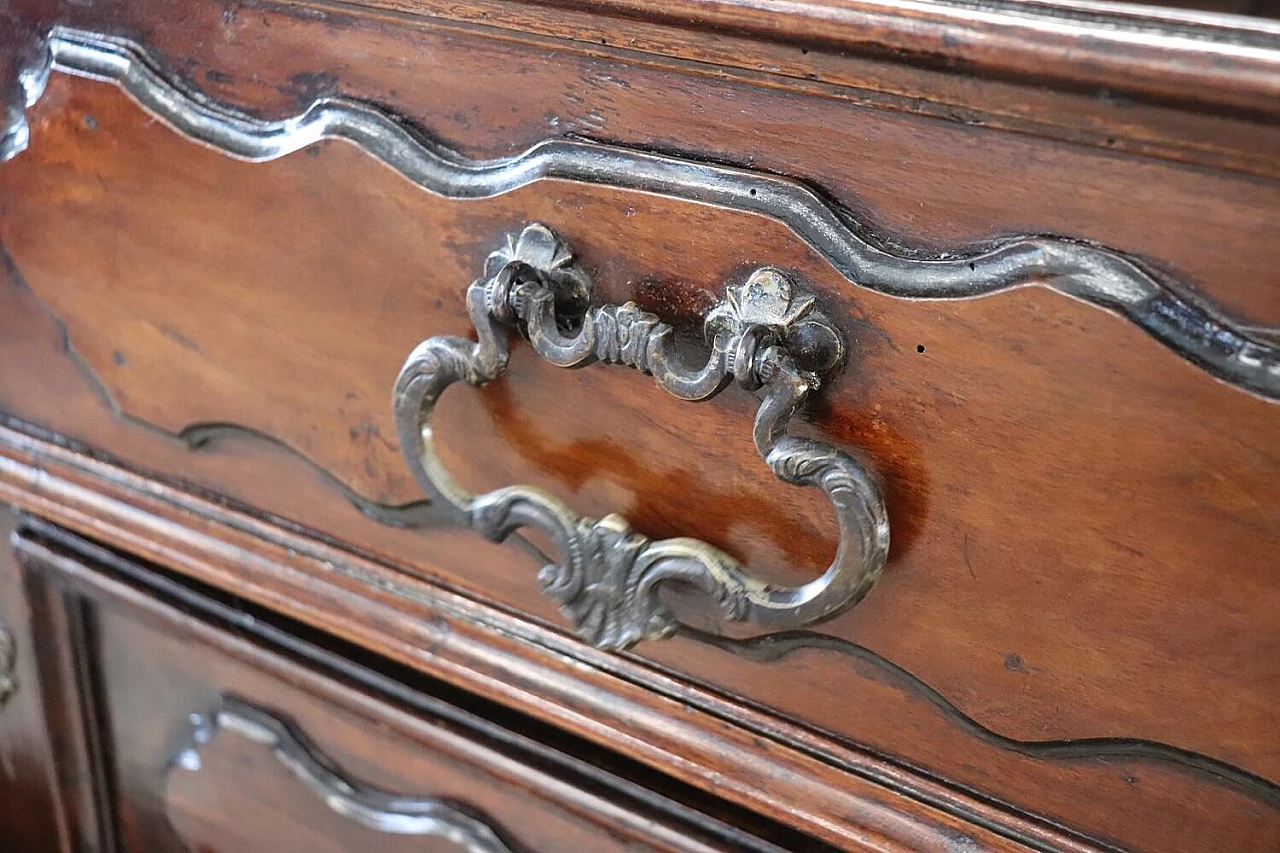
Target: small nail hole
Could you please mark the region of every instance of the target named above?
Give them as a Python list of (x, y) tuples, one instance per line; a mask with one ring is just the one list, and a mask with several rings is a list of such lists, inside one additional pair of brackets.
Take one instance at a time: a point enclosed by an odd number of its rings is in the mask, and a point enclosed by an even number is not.
[(753, 188), (749, 190), (749, 195), (753, 197), (757, 195), (757, 190)]
[(916, 347), (918, 353), (925, 353), (926, 349), (924, 345), (921, 344)]
[(975, 269), (975, 265), (972, 261), (968, 264), (968, 269), (969, 267), (970, 271), (974, 271)]

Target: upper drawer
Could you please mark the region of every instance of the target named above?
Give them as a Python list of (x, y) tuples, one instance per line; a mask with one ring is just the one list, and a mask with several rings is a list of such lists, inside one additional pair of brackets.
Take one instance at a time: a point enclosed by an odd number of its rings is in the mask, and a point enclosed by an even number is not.
[[(0, 170), (0, 238), (8, 254), (0, 396), (8, 412), (134, 464), (299, 524), (372, 555), (613, 646), (675, 629), (677, 636), (636, 646), (636, 655), (809, 727), (831, 743), (851, 743), (1107, 841), (1148, 850), (1270, 849), (1280, 828), (1275, 750), (1280, 472), (1275, 458), (1280, 245), (1270, 238), (1280, 194), (1270, 177), (1149, 156), (849, 104), (849, 92), (701, 77), (698, 70), (466, 28), (266, 12), (194, 17), (182, 32), (158, 24), (146, 48), (63, 29), (53, 42), (59, 67), (30, 111), (31, 146)], [(688, 397), (695, 367), (712, 358), (705, 390), (731, 375), (786, 414), (793, 394), (808, 400), (789, 432), (813, 440), (765, 463), (752, 441), (778, 449), (753, 393), (736, 386), (699, 405), (676, 399), (638, 371), (599, 365), (571, 372), (550, 365), (596, 354), (644, 367)], [(450, 486), (396, 431), (418, 444), (418, 419), (445, 379), (491, 381), (441, 398), (431, 432), (443, 468), (475, 494), (521, 483), (540, 488), (449, 510)], [(661, 564), (612, 523), (594, 528), (587, 520), (618, 512), (647, 537), (693, 537), (717, 550), (678, 543)], [(424, 339), (474, 336), (496, 325), (484, 358), (455, 341), (402, 377), (406, 359)], [(546, 560), (483, 542), (466, 524), (502, 533), (529, 521)], [(775, 394), (790, 370), (773, 345), (816, 374)], [(564, 142), (523, 151), (538, 140), (585, 134), (625, 145)], [(572, 353), (583, 321), (608, 346)], [(841, 547), (835, 586), (808, 587)], [(818, 481), (832, 496), (780, 482), (775, 473)], [(657, 319), (604, 309), (633, 300)], [(740, 578), (800, 588), (777, 596)]]

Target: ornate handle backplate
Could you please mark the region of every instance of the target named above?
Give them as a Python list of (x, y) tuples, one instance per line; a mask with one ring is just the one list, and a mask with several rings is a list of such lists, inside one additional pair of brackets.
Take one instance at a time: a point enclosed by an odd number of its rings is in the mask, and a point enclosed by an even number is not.
[[(833, 325), (815, 307), (813, 298), (796, 296), (787, 277), (773, 268), (760, 268), (704, 316), (704, 333), (710, 352), (704, 367), (689, 370), (675, 352), (673, 327), (634, 305), (597, 304), (589, 280), (566, 245), (544, 226), (534, 223), (489, 257), (483, 277), (471, 284), (465, 298), (479, 342), (452, 336), (429, 337), (412, 352), (396, 380), (393, 403), (399, 439), (419, 484), (434, 498), (456, 508), (460, 520), (492, 541), (501, 541), (523, 526), (537, 527), (550, 536), (563, 557), (542, 568), (538, 580), (584, 638), (601, 648), (623, 649), (639, 641), (671, 635), (678, 621), (656, 593), (663, 582), (676, 582), (703, 590), (718, 609), (721, 621), (749, 623), (767, 632), (795, 628), (832, 615), (859, 601), (879, 578), (888, 549), (889, 529), (884, 502), (875, 480), (848, 454), (828, 444), (786, 434), (790, 419), (819, 384), (821, 375), (843, 361), (843, 341)], [(542, 357), (560, 367), (579, 367), (597, 360), (629, 365), (655, 377), (658, 385), (678, 398), (697, 402), (712, 397), (734, 379), (746, 389), (762, 393), (752, 435), (758, 452), (778, 478), (794, 485), (819, 487), (834, 506), (841, 536), (835, 559), (821, 577), (797, 587), (775, 586), (749, 576), (735, 559), (695, 538), (652, 540), (632, 531), (622, 517), (583, 518), (547, 492), (527, 486), (510, 486), (479, 496), (470, 495), (452, 479), (435, 453), (431, 414), (444, 389), (460, 380), (477, 387), (501, 377), (509, 361), (508, 332), (519, 328)]]

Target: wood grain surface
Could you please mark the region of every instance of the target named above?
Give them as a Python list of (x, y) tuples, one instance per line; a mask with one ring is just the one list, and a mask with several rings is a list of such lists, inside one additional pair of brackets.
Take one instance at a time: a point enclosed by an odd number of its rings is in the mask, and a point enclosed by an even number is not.
[[(638, 660), (585, 648), (554, 630), (303, 534), (61, 447), (0, 426), (5, 452), (0, 472), (0, 498), (142, 558), (155, 561), (216, 590), (233, 590), (238, 600), (350, 642), (379, 657), (510, 706), (569, 735), (586, 739), (721, 799), (845, 849), (916, 853), (970, 848), (985, 851), (1051, 850), (1066, 853), (1098, 853), (1102, 848), (1045, 821), (972, 795), (858, 749), (842, 746), (771, 715), (668, 676)], [(74, 551), (120, 572), (131, 563), (100, 545), (80, 539)], [(43, 519), (27, 519), (27, 536), (64, 541), (67, 537)], [(145, 605), (156, 598), (139, 590), (129, 599)], [(63, 577), (75, 571), (75, 560), (60, 567)], [(232, 609), (232, 623), (253, 625)], [(277, 630), (269, 640), (277, 648), (285, 642)]]
[[(755, 216), (632, 193), (547, 182), (487, 202), (451, 203), (420, 192), (354, 149), (331, 142), (270, 165), (239, 164), (180, 139), (106, 85), (57, 77), (32, 115), (32, 149), (0, 171), (0, 238), (6, 250), (0, 396), (5, 411), (192, 488), (210, 490), (424, 576), (559, 625), (554, 609), (537, 594), (534, 563), (456, 531), (396, 529), (367, 516), (411, 524), (426, 519), (391, 434), (389, 388), (401, 360), (424, 336), (467, 331), (460, 294), (504, 234), (534, 220), (548, 223), (575, 245), (603, 293), (684, 321), (757, 264), (792, 270), (840, 323), (853, 346), (849, 369), (811, 414), (809, 429), (863, 455), (884, 479), (895, 541), (884, 580), (861, 607), (807, 635), (714, 648), (693, 635), (638, 650), (651, 663), (799, 723), (834, 744), (863, 748), (1115, 844), (1146, 850), (1271, 849), (1280, 831), (1276, 757), (1280, 504), (1276, 408), (1213, 380), (1118, 318), (1037, 288), (962, 303), (897, 301), (849, 285), (780, 226)], [(145, 38), (203, 90), (260, 115), (283, 115), (330, 91), (386, 103), (469, 156), (509, 155), (546, 136), (574, 133), (745, 164), (813, 180), (881, 235), (934, 251), (954, 251), (1013, 233), (1052, 233), (1105, 243), (1162, 269), (1248, 326), (1280, 324), (1279, 245), (1271, 239), (1280, 190), (1264, 169), (1189, 167), (1158, 157), (838, 102), (822, 94), (697, 73), (392, 17), (286, 14), (267, 8), (223, 14), (208, 3), (180, 26), (150, 21)], [(749, 447), (750, 396), (737, 391), (700, 406), (664, 399), (645, 378), (618, 370), (555, 371), (518, 346), (509, 377), (477, 394), (453, 393), (439, 411), (446, 461), (473, 488), (525, 481), (552, 489), (589, 515), (620, 510), (649, 535), (700, 535), (780, 580), (806, 576), (827, 562), (835, 534), (820, 502), (775, 483)], [(125, 12), (105, 4), (67, 17), (148, 21), (146, 3)], [(1260, 132), (1255, 118), (1233, 120), (1242, 133)]]

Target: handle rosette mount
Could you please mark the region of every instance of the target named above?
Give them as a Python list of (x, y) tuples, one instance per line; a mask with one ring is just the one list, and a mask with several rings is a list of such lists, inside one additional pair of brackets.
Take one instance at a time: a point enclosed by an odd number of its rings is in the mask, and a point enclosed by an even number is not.
[[(844, 361), (844, 342), (833, 324), (817, 310), (813, 298), (796, 295), (783, 272), (761, 267), (704, 315), (704, 337), (710, 353), (701, 369), (687, 369), (676, 350), (674, 327), (633, 304), (599, 304), (594, 298), (590, 281), (565, 243), (546, 227), (533, 223), (488, 258), (484, 275), (468, 287), (465, 300), (478, 340), (445, 335), (428, 338), (410, 354), (396, 381), (392, 404), (400, 443), (419, 484), (435, 500), (455, 509), (459, 521), (496, 542), (526, 526), (548, 534), (562, 558), (543, 567), (538, 576), (542, 590), (557, 601), (582, 637), (602, 649), (624, 649), (641, 640), (670, 636), (679, 622), (658, 592), (665, 582), (700, 589), (717, 612), (707, 623), (745, 623), (767, 633), (799, 627), (838, 613), (861, 600), (880, 576), (889, 544), (888, 519), (879, 487), (863, 466), (846, 453), (826, 443), (786, 434), (789, 422), (824, 376)], [(682, 400), (701, 401), (714, 396), (733, 380), (761, 397), (752, 432), (757, 451), (776, 476), (789, 484), (821, 488), (835, 509), (841, 535), (834, 561), (820, 577), (799, 586), (783, 587), (754, 579), (732, 556), (693, 537), (653, 540), (633, 531), (624, 519), (612, 514), (598, 520), (579, 516), (563, 502), (537, 487), (509, 486), (475, 497), (454, 482), (435, 452), (431, 415), (443, 391), (459, 380), (476, 388), (501, 377), (508, 363), (510, 331), (522, 331), (538, 354), (559, 367), (577, 367), (600, 361), (629, 365), (654, 377), (660, 387)]]

